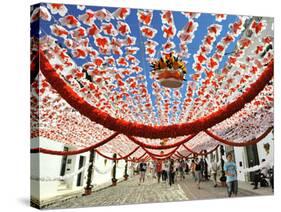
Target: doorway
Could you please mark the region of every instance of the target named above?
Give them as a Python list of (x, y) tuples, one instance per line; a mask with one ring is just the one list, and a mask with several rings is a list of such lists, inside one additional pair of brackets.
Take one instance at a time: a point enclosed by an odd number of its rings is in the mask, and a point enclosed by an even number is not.
[[(260, 164), (259, 162), (259, 158), (257, 146), (255, 143), (254, 145), (252, 145), (246, 146), (247, 159), (248, 167), (252, 167)], [(255, 172), (250, 172), (249, 178), (250, 176), (250, 181), (253, 181), (254, 179)]]
[[(77, 177), (77, 181), (76, 186), (78, 187), (83, 185), (83, 183), (82, 172), (80, 172)], [(85, 158), (85, 156), (81, 156), (80, 155), (79, 162), (78, 170), (82, 168), (84, 164)]]
[[(60, 176), (64, 176), (65, 174), (67, 161), (67, 157), (65, 154), (62, 158), (61, 165)], [(68, 151), (70, 149), (68, 147), (64, 147), (64, 152)]]

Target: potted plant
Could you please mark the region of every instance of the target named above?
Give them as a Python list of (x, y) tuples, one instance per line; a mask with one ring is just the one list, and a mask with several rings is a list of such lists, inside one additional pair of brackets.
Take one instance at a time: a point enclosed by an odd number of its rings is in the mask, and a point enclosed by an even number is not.
[(93, 185), (91, 185), (84, 188), (84, 195), (83, 193), (84, 196), (89, 195), (93, 192), (92, 191)]
[(112, 178), (112, 186), (116, 186), (117, 185), (117, 181), (119, 181), (115, 178)]

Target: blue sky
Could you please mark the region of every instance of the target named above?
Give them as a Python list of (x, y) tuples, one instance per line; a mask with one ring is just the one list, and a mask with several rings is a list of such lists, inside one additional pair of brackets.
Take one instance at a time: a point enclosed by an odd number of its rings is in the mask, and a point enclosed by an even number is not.
[[(194, 61), (193, 56), (198, 50), (203, 38), (207, 35), (207, 28), (212, 24), (217, 23), (222, 25), (222, 31), (217, 38), (216, 42), (220, 41), (221, 38), (225, 36), (229, 29), (228, 27), (230, 23), (237, 21), (238, 17), (234, 15), (228, 15), (226, 20), (224, 20), (221, 22), (216, 22), (215, 17), (210, 14), (201, 13), (200, 17), (194, 20), (199, 24), (196, 32), (193, 41), (187, 45), (188, 50), (191, 55), (186, 61), (187, 65), (188, 74), (185, 76), (186, 80), (183, 85), (180, 89), (183, 97), (182, 101), (185, 95), (186, 85), (188, 81), (193, 80), (188, 76), (193, 73), (192, 65)], [(137, 37), (136, 46), (140, 48), (136, 56), (140, 62), (139, 66), (143, 67), (143, 73), (146, 77), (147, 84), (147, 88), (150, 94), (153, 103), (155, 103), (155, 97), (152, 93), (152, 89), (151, 85), (153, 82), (149, 75), (151, 69), (149, 64), (142, 55), (145, 55), (144, 48), (144, 44), (140, 41), (144, 41), (147, 39), (143, 37), (140, 32), (139, 25), (136, 13), (137, 13), (137, 9), (131, 9), (131, 13), (126, 19), (126, 21), (129, 25), (131, 29), (131, 36)], [(157, 29), (158, 33), (156, 35), (153, 39), (159, 43), (156, 49), (156, 57), (160, 55), (159, 53), (163, 44), (168, 40), (163, 37), (163, 33), (161, 29), (162, 25), (161, 16), (161, 11), (157, 10), (153, 10), (153, 19), (151, 25), (152, 27)], [(66, 5), (68, 10), (68, 15), (73, 15), (78, 18), (79, 14), (84, 14), (86, 9), (91, 9), (94, 11), (104, 8), (102, 7), (90, 6), (86, 6), (85, 10), (82, 11), (78, 9), (76, 5)], [(54, 24), (56, 19), (57, 20), (62, 17), (57, 14), (55, 14), (50, 22), (44, 21), (40, 21), (40, 28), (42, 32), (43, 32), (41, 36), (43, 36), (47, 34), (52, 35), (50, 29), (50, 25)], [(177, 31), (181, 30), (186, 23), (188, 22), (188, 18), (184, 16), (181, 12), (173, 12), (174, 21)], [(91, 59), (88, 57), (84, 59), (73, 58), (77, 65), (81, 65), (87, 62)], [(236, 44), (238, 37), (234, 42), (230, 44), (226, 52), (232, 52)], [(179, 49), (179, 40), (177, 36), (172, 39), (176, 45), (176, 53)], [(226, 60), (229, 55), (225, 55), (218, 69), (221, 69), (224, 65)], [(105, 7), (105, 8), (111, 12), (115, 11), (118, 8), (113, 8)], [(56, 37), (61, 45), (64, 46), (62, 38)], [(96, 47), (94, 43), (93, 38), (89, 38), (90, 40), (91, 46)], [(96, 20), (95, 23), (98, 26), (102, 25), (100, 21)], [(214, 47), (210, 54), (211, 56), (216, 49)], [(86, 28), (88, 27), (81, 22), (81, 26)], [(111, 23), (116, 24), (117, 22), (116, 20), (112, 20)], [(39, 27), (38, 22), (34, 22), (33, 26), (37, 25)], [(36, 30), (31, 31), (31, 35), (35, 34)], [(118, 34), (118, 38), (122, 38), (122, 36)], [(113, 57), (117, 58), (114, 54)], [(69, 54), (71, 55), (70, 49)]]

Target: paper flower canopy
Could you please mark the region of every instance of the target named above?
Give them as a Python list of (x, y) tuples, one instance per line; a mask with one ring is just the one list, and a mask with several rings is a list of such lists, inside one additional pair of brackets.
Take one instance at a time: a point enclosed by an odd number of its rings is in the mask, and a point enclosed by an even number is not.
[(272, 19), (230, 15), (207, 14), (203, 16), (197, 13), (119, 8), (110, 8), (86, 6), (77, 8), (75, 5), (49, 4), (42, 3), (32, 14), (32, 25), (36, 26), (40, 22), (40, 34), (33, 33), (32, 51), (31, 72), (31, 100), (32, 138), (43, 137), (81, 148), (96, 148), (101, 154), (108, 156), (113, 152), (119, 154), (118, 158), (159, 158), (187, 156), (193, 152), (200, 154), (213, 151), (221, 143), (240, 146), (255, 143), (269, 133), (273, 126), (273, 40)]

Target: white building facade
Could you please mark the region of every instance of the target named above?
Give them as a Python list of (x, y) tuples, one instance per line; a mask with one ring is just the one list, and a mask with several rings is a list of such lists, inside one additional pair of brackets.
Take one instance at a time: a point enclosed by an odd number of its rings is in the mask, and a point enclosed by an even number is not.
[[(84, 152), (86, 153), (68, 156), (60, 156), (41, 153), (31, 153), (31, 198), (32, 202), (41, 206), (50, 202), (60, 196), (74, 194), (83, 193), (86, 186), (90, 152)], [(96, 188), (105, 187), (111, 185), (113, 162), (95, 153), (94, 160), (94, 164), (91, 184)], [(31, 140), (31, 148), (37, 148), (39, 143), (41, 148), (44, 148), (59, 151), (68, 151), (78, 149), (71, 146), (65, 145), (62, 143), (44, 138), (40, 138), (39, 142), (37, 137)], [(117, 162), (116, 171), (116, 179), (118, 179), (117, 184), (124, 179), (125, 167), (125, 160), (121, 160)], [(129, 172), (129, 162), (128, 164), (128, 174)]]

